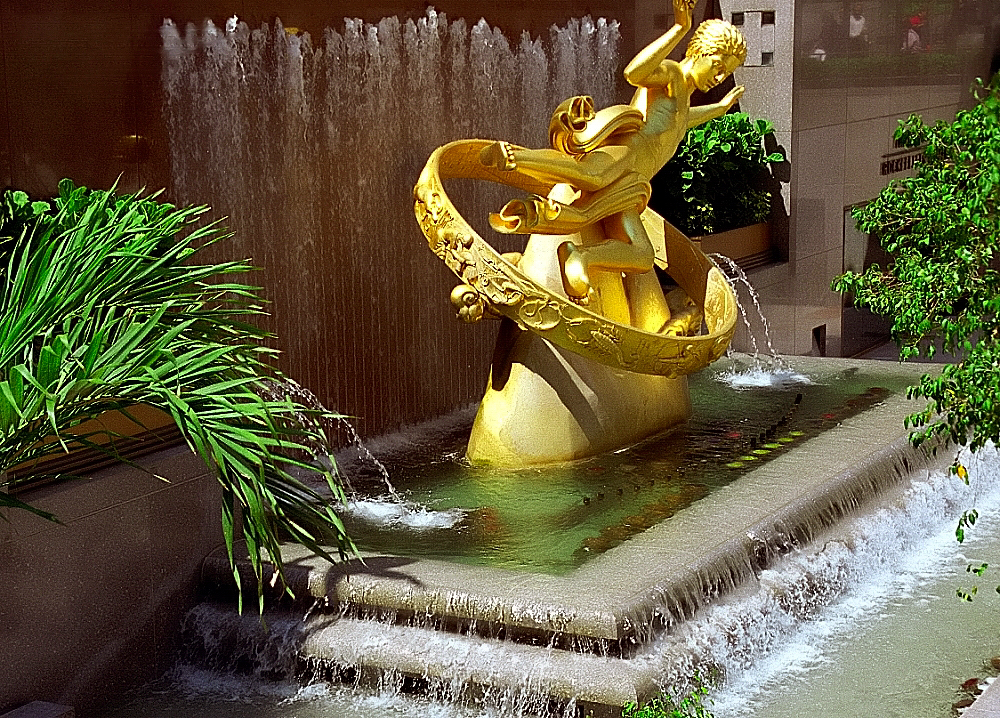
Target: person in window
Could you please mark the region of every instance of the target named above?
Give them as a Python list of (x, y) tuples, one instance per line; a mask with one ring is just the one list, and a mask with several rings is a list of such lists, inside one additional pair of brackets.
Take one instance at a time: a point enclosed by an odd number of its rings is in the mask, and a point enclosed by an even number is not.
[(853, 55), (865, 54), (868, 50), (869, 42), (866, 26), (866, 21), (862, 11), (862, 4), (857, 2), (852, 5), (850, 14), (848, 20), (848, 50)]
[(924, 45), (921, 37), (921, 33), (924, 23), (924, 13), (922, 12), (909, 18), (908, 25), (904, 38), (902, 49), (907, 52), (920, 52), (924, 50)]

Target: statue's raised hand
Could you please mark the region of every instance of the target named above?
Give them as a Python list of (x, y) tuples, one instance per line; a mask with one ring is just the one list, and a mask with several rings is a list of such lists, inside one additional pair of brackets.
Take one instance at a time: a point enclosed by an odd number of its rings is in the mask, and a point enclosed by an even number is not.
[(697, 0), (673, 0), (674, 19), (675, 23), (689, 29), (692, 24), (692, 11)]
[(744, 93), (746, 86), (738, 85), (727, 93), (727, 94), (723, 99), (721, 104), (725, 105), (730, 108), (737, 102)]

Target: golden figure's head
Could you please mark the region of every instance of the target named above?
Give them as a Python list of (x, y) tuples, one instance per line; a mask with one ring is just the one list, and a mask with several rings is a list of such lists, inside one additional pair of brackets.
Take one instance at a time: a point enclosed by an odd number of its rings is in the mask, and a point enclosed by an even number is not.
[(685, 54), (685, 60), (699, 90), (706, 91), (720, 83), (745, 61), (747, 54), (746, 41), (736, 27), (726, 21), (715, 19), (709, 19), (701, 23), (693, 33)]
[(742, 35), (737, 28), (728, 22), (716, 19), (710, 19), (702, 22), (693, 33), (684, 57), (693, 58), (716, 55), (724, 56), (729, 55), (737, 58), (740, 64), (745, 61), (747, 54), (746, 42)]

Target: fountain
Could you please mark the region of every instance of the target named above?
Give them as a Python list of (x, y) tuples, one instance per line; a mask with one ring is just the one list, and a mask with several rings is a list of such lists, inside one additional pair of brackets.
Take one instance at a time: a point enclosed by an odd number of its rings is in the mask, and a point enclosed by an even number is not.
[[(234, 612), (232, 577), (224, 554), (208, 558), (201, 577), (208, 600), (190, 614), (187, 627), (189, 659), (210, 667), (316, 680), (306, 692), (285, 688), (278, 699), (336, 693), (330, 682), (397, 693), (415, 689), (453, 707), (482, 706), (503, 715), (616, 715), (623, 702), (646, 699), (662, 688), (684, 684), (695, 670), (724, 669), (731, 677), (772, 649), (779, 636), (858, 581), (856, 563), (871, 560), (851, 519), (885, 495), (905, 507), (952, 457), (918, 452), (910, 447), (902, 419), (913, 410), (903, 392), (922, 368), (809, 358), (787, 359), (790, 382), (761, 390), (766, 401), (727, 417), (725, 409), (757, 400), (723, 378), (738, 369), (738, 359), (722, 360), (692, 379), (695, 420), (628, 450), (555, 468), (523, 468), (513, 473), (464, 463), (455, 445), (427, 463), (458, 472), (407, 482), (384, 457), (398, 492), (434, 514), (440, 542), (423, 541), (427, 528), (396, 521), (392, 550), (381, 550), (373, 533), (360, 559), (333, 567), (291, 546), (285, 558), (295, 600), (274, 596), (265, 622)], [(204, 201), (218, 191), (229, 209), (247, 207), (233, 225), (260, 223), (265, 234), (318, 238), (333, 223), (358, 242), (359, 208), (383, 202), (395, 173), (371, 173), (365, 165), (382, 138), (360, 136), (357, 117), (341, 125), (328, 113), (344, 101), (334, 93), (344, 86), (367, 88), (353, 101), (383, 120), (372, 124), (392, 133), (418, 133), (404, 142), (418, 165), (436, 144), (465, 136), (503, 137), (540, 147), (543, 138), (524, 137), (525, 119), (578, 92), (530, 79), (549, 64), (539, 46), (525, 40), (517, 52), (482, 23), (468, 30), (432, 13), (421, 23), (349, 24), (345, 35), (327, 32), (322, 50), (279, 26), (252, 32), (238, 23), (180, 34), (172, 24), (164, 25), (165, 76), (179, 195)], [(491, 143), (447, 144), (432, 158), (417, 190), (417, 212), (429, 241), (466, 285), (454, 296), (468, 317), (492, 307), (506, 317), (500, 333), (519, 327), (550, 333), (561, 350), (590, 352), (590, 358), (674, 381), (724, 353), (736, 319), (731, 289), (713, 263), (649, 213), (643, 225), (684, 291), (705, 314), (707, 334), (659, 333), (620, 319), (622, 305), (585, 292), (574, 298), (563, 283), (568, 255), (547, 234), (537, 233), (531, 246), (548, 250), (550, 283), (542, 287), (525, 269), (532, 256), (489, 249), (454, 206), (499, 207), (495, 196), (471, 186), (447, 195), (438, 178), (510, 179), (478, 159)], [(520, 102), (527, 114), (505, 114), (490, 107), (458, 112), (444, 109), (492, 102), (467, 60), (475, 47), (476, 67), (521, 66)], [(507, 547), (501, 537), (514, 509), (551, 504), (554, 494), (564, 503), (548, 515), (526, 511), (518, 520), (542, 527), (535, 545)], [(540, 212), (571, 207), (565, 189), (521, 178), (507, 183), (538, 195)], [(307, 158), (316, 137), (328, 148), (344, 134), (361, 143), (325, 167)], [(483, 490), (464, 505), (423, 492), (422, 480), (437, 486), (451, 481)], [(551, 63), (561, 67), (608, 67), (615, 26), (591, 22), (603, 63)], [(526, 560), (558, 531), (576, 535), (564, 552), (539, 561)], [(415, 90), (413, 105), (385, 99), (385, 88), (404, 74)], [(247, 138), (279, 132), (281, 152), (255, 157)], [(309, 315), (320, 294), (305, 286), (297, 310)], [(447, 46), (456, 75), (446, 82), (437, 74)], [(302, 200), (276, 219), (271, 208), (300, 191)], [(571, 329), (580, 324), (611, 342), (584, 342)], [(688, 456), (679, 448), (701, 436), (706, 451)], [(371, 274), (380, 258), (357, 258), (359, 275)], [(420, 357), (436, 356), (431, 336), (418, 340)], [(371, 524), (378, 508), (361, 506), (356, 521)], [(472, 126), (472, 115), (495, 118), (495, 127)], [(321, 196), (340, 198), (336, 211), (322, 208)], [(661, 429), (688, 413), (655, 417)], [(372, 179), (345, 187), (345, 172)], [(369, 230), (380, 236), (392, 231), (390, 219)], [(629, 443), (653, 431), (647, 426), (620, 443)], [(239, 122), (216, 120), (237, 107)], [(516, 463), (539, 464), (529, 450)], [(589, 445), (573, 457), (609, 448)], [(598, 104), (611, 102), (610, 82)], [(667, 394), (687, 397), (675, 384)], [(492, 455), (484, 463), (512, 463)], [(249, 100), (264, 95), (264, 108)]]
[[(364, 561), (332, 566), (297, 551), (286, 556), (296, 601), (275, 601), (263, 629), (256, 615), (237, 615), (226, 556), (211, 557), (204, 566), (203, 587), (210, 599), (188, 617), (186, 682), (206, 679), (198, 665), (225, 673), (237, 669), (267, 676), (297, 677), (314, 687), (302, 693), (285, 682), (281, 699), (262, 698), (266, 703), (295, 698), (288, 710), (308, 710), (310, 690), (325, 700), (343, 701), (337, 682), (356, 687), (359, 696), (425, 694), (450, 707), (448, 715), (614, 715), (624, 701), (647, 698), (662, 687), (682, 685), (696, 671), (722, 670), (732, 681), (772, 653), (810, 617), (871, 577), (871, 568), (891, 566), (933, 526), (936, 533), (953, 525), (945, 516), (971, 499), (946, 477), (950, 456), (931, 457), (911, 450), (901, 420), (912, 409), (901, 390), (920, 373), (911, 367), (811, 358), (787, 358), (791, 367), (813, 383), (763, 391), (778, 410), (754, 422), (680, 429), (687, 440), (702, 430), (716, 441), (680, 475), (670, 467), (678, 446), (670, 433), (628, 452), (575, 463), (578, 485), (551, 469), (538, 469), (504, 484), (455, 458), (460, 442), (441, 447), (437, 473), (408, 482), (398, 463), (420, 459), (389, 454), (383, 457), (400, 494), (442, 514), (452, 510), (472, 520), (445, 530), (393, 524), (390, 551), (377, 546), (378, 530), (359, 535)], [(541, 526), (531, 547), (509, 546), (495, 533), (484, 547), (477, 539), (477, 521), (498, 526), (511, 522), (510, 506), (483, 504), (483, 495), (498, 496), (497, 485), (522, 500), (523, 520)], [(640, 506), (683, 494), (685, 485), (701, 488), (664, 521), (602, 545), (596, 542), (610, 536), (589, 518), (602, 510), (613, 528), (636, 521)], [(747, 359), (724, 360), (691, 383), (696, 410), (731, 406), (736, 396), (756, 397), (721, 380)], [(423, 490), (443, 476), (482, 487), (477, 500), (464, 507), (448, 506)], [(563, 555), (538, 556), (558, 525), (582, 538)], [(538, 495), (544, 503), (561, 495), (554, 520), (537, 513)], [(852, 519), (870, 508), (877, 497), (889, 497), (889, 506), (870, 518)], [(713, 455), (715, 477), (699, 475), (701, 460)], [(584, 517), (580, 532), (565, 523), (569, 515)], [(744, 430), (744, 438), (725, 443), (734, 426)], [(418, 700), (408, 711), (430, 710)]]
[[(723, 599), (707, 600), (695, 615), (626, 652), (577, 650), (485, 637), (482, 626), (463, 636), (425, 616), (395, 617), (407, 625), (386, 626), (389, 611), (366, 622), (342, 615), (337, 619), (298, 612), (268, 615), (269, 631), (263, 631), (256, 616), (239, 617), (227, 606), (206, 603), (193, 610), (186, 623), (187, 659), (172, 675), (173, 687), (115, 715), (119, 718), (191, 715), (214, 718), (252, 709), (261, 717), (331, 715), (365, 718), (381, 715), (471, 717), (572, 715), (602, 682), (648, 676), (658, 685), (679, 683), (695, 669), (724, 671), (728, 682), (714, 697), (716, 716), (799, 715), (805, 704), (795, 694), (803, 689), (825, 705), (836, 706), (836, 715), (868, 715), (873, 701), (905, 715), (946, 716), (954, 691), (998, 645), (967, 621), (968, 611), (954, 599), (955, 574), (938, 575), (939, 570), (956, 569), (962, 574), (968, 559), (983, 556), (992, 549), (972, 546), (959, 550), (953, 540), (953, 514), (973, 501), (992, 516), (1000, 507), (1000, 491), (968, 488), (941, 471), (929, 471), (909, 485), (899, 484), (892, 500), (877, 511), (833, 525), (813, 546), (781, 547), (783, 555)], [(962, 458), (986, 479), (996, 476), (996, 455)], [(927, 630), (929, 600), (954, 617), (954, 622), (943, 621), (937, 631)], [(983, 602), (972, 608), (987, 622), (991, 605)], [(878, 650), (885, 665), (871, 662), (863, 653)], [(906, 636), (885, 635), (896, 625), (911, 629)], [(902, 656), (885, 648), (903, 644), (909, 652)], [(976, 537), (997, 546), (996, 532)], [(689, 596), (696, 601), (707, 586), (697, 585)], [(415, 578), (421, 576), (406, 563), (398, 567)], [(863, 698), (856, 706), (847, 698), (861, 690)], [(860, 652), (850, 655), (854, 639), (860, 640)], [(832, 665), (828, 654), (847, 656)], [(577, 702), (564, 696), (579, 690)], [(921, 586), (937, 581), (929, 592)]]

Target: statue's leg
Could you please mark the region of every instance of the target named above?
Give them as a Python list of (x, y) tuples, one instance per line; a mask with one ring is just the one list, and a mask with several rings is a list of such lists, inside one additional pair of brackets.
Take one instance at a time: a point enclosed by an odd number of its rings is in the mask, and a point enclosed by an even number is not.
[(591, 192), (601, 190), (622, 176), (622, 170), (618, 165), (619, 155), (628, 151), (623, 147), (609, 147), (589, 153), (580, 159), (557, 150), (516, 148), (503, 141), (487, 145), (480, 153), (480, 162), (486, 166), (506, 171), (516, 171), (543, 181), (555, 183), (566, 183), (583, 190)]
[(671, 319), (671, 312), (659, 280), (654, 271), (643, 273), (631, 273), (623, 275), (626, 296), (630, 314), (630, 323), (636, 327), (652, 333), (660, 333)]
[(563, 283), (567, 294), (576, 299), (584, 299), (589, 293), (591, 286), (589, 271), (595, 269), (632, 273), (648, 273), (652, 270), (655, 251), (642, 224), (638, 208), (633, 208), (606, 218), (603, 222), (606, 240), (593, 245), (579, 246), (567, 241), (561, 244), (558, 249), (559, 257), (563, 270)]
[[(652, 270), (655, 251), (641, 220), (639, 207), (634, 207), (605, 218), (604, 225), (609, 239), (617, 239), (626, 251), (619, 260), (609, 254), (606, 259), (596, 257), (589, 260), (592, 266), (609, 269), (618, 269), (627, 273), (644, 273)], [(602, 261), (614, 263), (607, 266), (601, 264)]]

